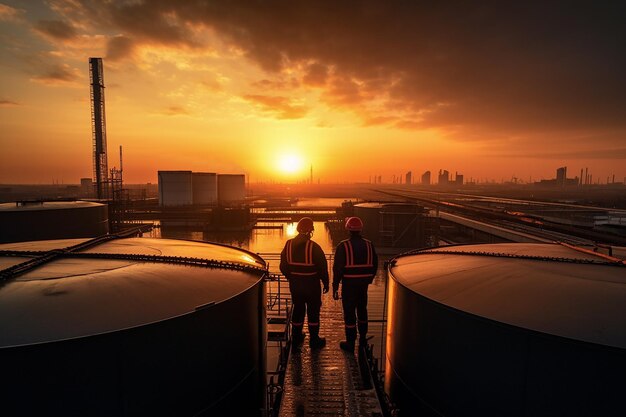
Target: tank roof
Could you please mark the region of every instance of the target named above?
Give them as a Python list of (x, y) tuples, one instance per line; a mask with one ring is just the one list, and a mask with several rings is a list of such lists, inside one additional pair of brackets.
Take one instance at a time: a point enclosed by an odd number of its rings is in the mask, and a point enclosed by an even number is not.
[[(221, 302), (244, 292), (262, 279), (265, 263), (260, 257), (249, 252), (226, 246), (201, 242), (164, 239), (130, 238), (107, 241), (80, 253), (80, 257), (63, 256), (5, 282), (0, 288), (0, 348), (81, 337), (143, 325), (192, 312), (199, 307)], [(67, 239), (56, 245), (46, 241), (39, 245), (35, 242), (1, 245), (0, 250), (37, 250), (33, 248), (60, 246), (67, 247)], [(209, 267), (182, 262), (182, 257), (220, 261), (241, 267)], [(19, 258), (0, 255), (1, 265), (4, 269)], [(160, 261), (149, 255), (175, 257), (179, 260)], [(132, 256), (125, 260), (124, 255), (142, 255), (145, 259)]]
[(382, 208), (384, 204), (383, 203), (375, 202), (367, 202), (363, 203), (355, 204), (354, 207), (364, 208), (371, 209), (378, 209)]
[(507, 243), (499, 244), (452, 246), (425, 250), (397, 257), (390, 267), (390, 273), (398, 283), (418, 294), (441, 304), (489, 319), (532, 330), (562, 337), (626, 349), (626, 270), (623, 266), (611, 265), (602, 257), (557, 244)]
[(103, 204), (87, 201), (45, 201), (41, 202), (27, 202), (24, 204), (18, 202), (6, 203), (0, 203), (0, 212), (16, 212), (31, 211), (52, 210), (75, 209), (80, 208), (99, 207), (103, 206)]

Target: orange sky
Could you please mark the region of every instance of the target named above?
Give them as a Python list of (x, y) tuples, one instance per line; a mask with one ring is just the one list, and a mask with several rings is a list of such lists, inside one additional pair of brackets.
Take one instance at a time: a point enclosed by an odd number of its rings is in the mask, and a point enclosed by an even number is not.
[[(624, 28), (611, 9), (600, 9), (590, 19), (585, 10), (545, 8), (538, 13), (481, 6), (431, 7), (381, 2), (330, 2), (322, 6), (313, 2), (269, 2), (266, 8), (256, 9), (241, 2), (230, 4), (159, 0), (147, 5), (142, 2), (67, 0), (31, 2), (0, 0), (0, 183), (73, 183), (92, 174), (88, 65), (89, 56), (104, 57), (109, 167), (118, 165), (118, 147), (123, 144), (125, 180), (131, 183), (156, 182), (156, 171), (167, 169), (247, 173), (252, 181), (295, 181), (308, 177), (310, 164), (322, 182), (368, 181), (370, 175), (382, 175), (385, 182), (412, 169), (415, 175), (445, 169), (476, 179), (510, 180), (514, 176), (526, 181), (554, 177), (556, 168), (566, 165), (571, 178), (585, 166), (601, 181), (613, 175), (621, 182), (626, 174), (625, 59), (618, 40), (624, 38)], [(280, 158), (294, 154), (301, 162), (301, 168), (290, 174), (280, 170)]]

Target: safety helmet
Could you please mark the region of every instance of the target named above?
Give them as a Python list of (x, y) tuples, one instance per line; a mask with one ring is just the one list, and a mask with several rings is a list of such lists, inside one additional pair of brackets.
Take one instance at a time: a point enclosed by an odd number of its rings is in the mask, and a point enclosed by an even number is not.
[(300, 219), (298, 223), (296, 228), (299, 233), (309, 233), (313, 231), (314, 229), (314, 225), (313, 220), (309, 217), (305, 217), (301, 219)]
[(345, 229), (349, 231), (362, 231), (363, 227), (363, 223), (361, 219), (358, 217), (347, 217), (345, 223)]

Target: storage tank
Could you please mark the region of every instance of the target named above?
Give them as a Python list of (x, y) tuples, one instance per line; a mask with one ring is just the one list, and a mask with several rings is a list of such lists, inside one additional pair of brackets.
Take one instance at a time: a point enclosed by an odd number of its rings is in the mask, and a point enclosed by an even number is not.
[[(3, 284), (0, 288), (0, 366), (2, 370), (0, 414), (8, 416), (54, 415), (59, 416), (158, 416), (259, 415), (265, 399), (265, 302), (264, 275), (267, 267), (262, 259), (249, 252), (221, 245), (179, 240), (130, 238), (126, 239), (101, 239), (93, 243), (82, 240), (47, 241), (0, 245), (0, 274)], [(15, 274), (15, 267), (20, 264), (22, 274)], [(41, 264), (24, 267), (26, 261)], [(77, 250), (75, 244), (82, 244), (82, 250)]]
[(193, 204), (192, 171), (158, 171), (159, 204), (162, 206), (183, 206)]
[(94, 237), (108, 233), (108, 213), (107, 206), (99, 203), (83, 201), (36, 201), (28, 202), (0, 203), (0, 242), (14, 242), (35, 240), (69, 238)]
[(220, 205), (229, 205), (243, 202), (245, 199), (245, 174), (218, 174), (218, 197)]
[(217, 189), (217, 173), (208, 173), (192, 172), (193, 205), (216, 205), (218, 200)]
[(391, 261), (388, 271), (387, 325), (385, 390), (400, 409), (399, 416), (557, 416), (626, 415), (626, 403), (623, 399), (626, 391), (626, 272), (624, 264), (557, 244), (535, 244), (514, 243), (446, 247), (419, 251), (400, 256)]
[(367, 202), (354, 205), (354, 215), (358, 217), (363, 221), (364, 225), (362, 233), (364, 237), (372, 241), (376, 245), (380, 245), (380, 213), (384, 204), (373, 202)]

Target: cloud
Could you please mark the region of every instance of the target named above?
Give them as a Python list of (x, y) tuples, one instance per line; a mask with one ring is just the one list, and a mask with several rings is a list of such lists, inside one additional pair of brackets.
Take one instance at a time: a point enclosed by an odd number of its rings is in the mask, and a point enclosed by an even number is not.
[(24, 13), (24, 10), (15, 8), (4, 4), (0, 4), (0, 21), (19, 21)]
[(11, 100), (1, 99), (0, 100), (0, 107), (13, 107), (18, 106), (21, 104), (19, 103)]
[(183, 107), (181, 106), (170, 106), (158, 112), (159, 114), (169, 116), (188, 115), (191, 113)]
[(255, 95), (246, 95), (242, 98), (259, 106), (262, 110), (275, 116), (280, 119), (296, 119), (304, 117), (308, 112), (308, 108), (300, 104), (294, 103), (290, 98), (279, 96)]
[(125, 36), (116, 36), (109, 39), (107, 43), (106, 52), (106, 59), (114, 62), (119, 61), (130, 58), (134, 55), (135, 49), (135, 44), (133, 40)]
[[(388, 125), (406, 129), (441, 128), (460, 140), (498, 133), (500, 137), (547, 131), (551, 132), (602, 129), (624, 129), (626, 125), (626, 57), (623, 51), (626, 27), (623, 23), (623, 6), (618, 2), (574, 3), (567, 1), (541, 2), (412, 2), (346, 1), (310, 2), (289, 0), (275, 1), (261, 8), (257, 2), (230, 2), (124, 1), (64, 0), (64, 6), (83, 16), (97, 16), (93, 24), (106, 26), (139, 44), (146, 43), (188, 48), (202, 47), (197, 28), (206, 28), (265, 70), (269, 82), (281, 81), (295, 67), (301, 85), (321, 88), (321, 99), (330, 106), (355, 111), (367, 122), (375, 105), (387, 117), (397, 117)], [(307, 111), (301, 108), (292, 109), (282, 98), (246, 98), (276, 115), (295, 116)]]
[(64, 21), (60, 20), (39, 20), (33, 27), (39, 32), (54, 39), (61, 40), (63, 41), (72, 39), (78, 36), (76, 29), (70, 24)]
[(325, 85), (329, 75), (328, 68), (324, 65), (317, 63), (312, 63), (306, 67), (306, 72), (303, 78), (303, 82), (308, 85), (313, 86), (323, 86)]
[(32, 76), (31, 80), (52, 86), (57, 85), (66, 85), (72, 83), (80, 78), (77, 69), (73, 68), (66, 64), (51, 64), (46, 67), (40, 69), (39, 72)]

